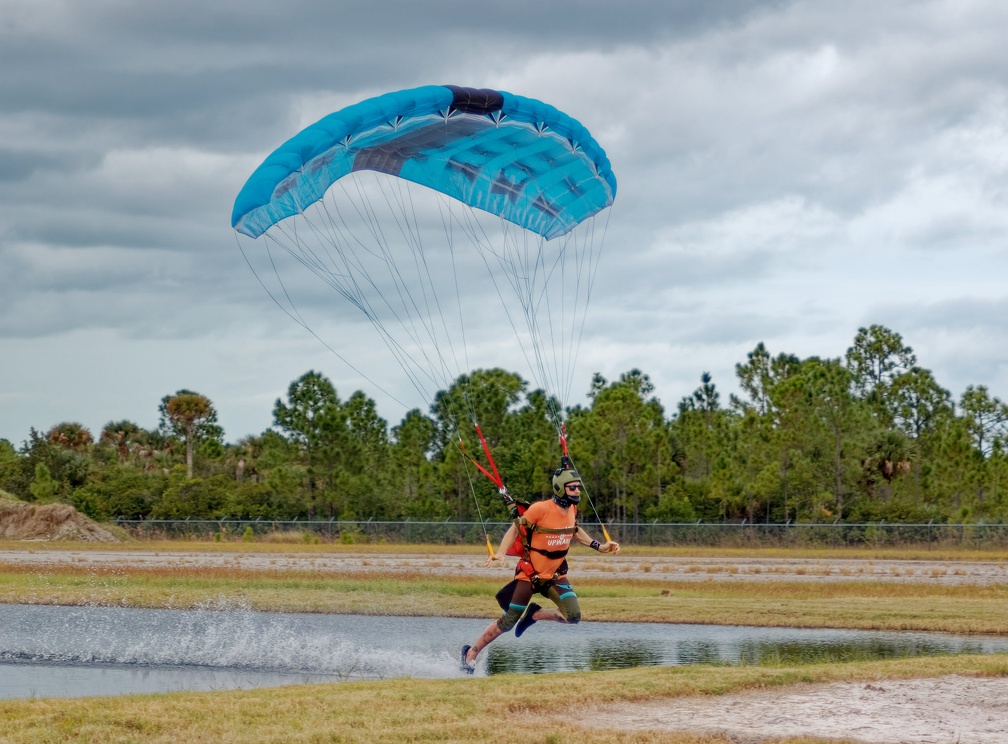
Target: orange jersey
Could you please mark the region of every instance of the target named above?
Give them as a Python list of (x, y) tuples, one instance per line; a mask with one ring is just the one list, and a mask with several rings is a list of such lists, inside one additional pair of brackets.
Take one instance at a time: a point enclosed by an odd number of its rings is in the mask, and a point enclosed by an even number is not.
[[(566, 552), (569, 547), (576, 529), (577, 507), (572, 505), (564, 510), (551, 499), (535, 502), (527, 509), (522, 517), (522, 523), (530, 526), (531, 534), (529, 556), (530, 568), (524, 560), (519, 562), (517, 577), (528, 580), (530, 574), (537, 575), (543, 579), (551, 579), (564, 562)], [(549, 557), (558, 553), (559, 557)]]

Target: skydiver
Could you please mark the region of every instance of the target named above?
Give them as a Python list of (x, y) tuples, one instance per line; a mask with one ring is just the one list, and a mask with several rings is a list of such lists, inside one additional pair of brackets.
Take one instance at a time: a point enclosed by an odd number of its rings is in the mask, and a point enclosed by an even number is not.
[[(608, 539), (604, 544), (592, 538), (577, 522), (577, 506), (581, 498), (582, 484), (579, 474), (566, 462), (564, 467), (555, 471), (552, 480), (553, 498), (533, 503), (507, 530), (498, 549), (485, 563), (486, 568), (506, 559), (507, 551), (520, 536), (524, 550), (515, 570), (515, 579), (498, 593), (497, 598), (504, 614), (488, 626), (474, 644), (462, 646), (461, 663), (463, 671), (473, 674), (477, 655), (498, 636), (514, 628), (516, 637), (520, 637), (534, 622), (553, 621), (574, 625), (580, 621), (581, 613), (576, 595), (567, 577), (568, 567), (566, 557), (571, 541), (590, 547), (602, 553), (617, 554), (621, 548), (618, 543)], [(557, 609), (544, 609), (538, 604), (530, 601), (534, 592), (543, 595), (557, 605)]]

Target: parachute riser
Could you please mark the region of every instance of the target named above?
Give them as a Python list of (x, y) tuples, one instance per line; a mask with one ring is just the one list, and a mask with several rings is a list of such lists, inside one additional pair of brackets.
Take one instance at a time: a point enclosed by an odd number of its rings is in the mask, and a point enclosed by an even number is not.
[[(509, 492), (500, 475), (490, 450), (489, 445), (478, 423), (474, 422), (474, 426), (489, 465), (488, 469), (475, 460), (466, 450), (461, 435), (457, 444), (464, 457), (469, 461), (498, 488), (498, 492), (513, 519), (518, 517), (518, 504)], [(565, 469), (575, 469), (569, 454), (565, 424), (561, 423), (560, 427), (559, 438), (563, 454), (561, 458), (561, 466)], [(607, 542), (611, 542), (611, 538), (595, 507), (593, 502), (585, 489), (585, 494), (593, 511)], [(494, 557), (494, 551), (488, 535), (485, 531), (487, 549), (490, 557)]]
[[(561, 423), (559, 429), (559, 439), (562, 451), (561, 464), (563, 469), (576, 469), (569, 454), (565, 423)], [(584, 485), (584, 481), (582, 479), (582, 489), (596, 517), (599, 521), (600, 528), (607, 542), (611, 542), (611, 538), (604, 523), (601, 519), (593, 502)]]
[(498, 492), (509, 512), (513, 514), (516, 508), (516, 501), (511, 495), (498, 470), (485, 438), (477, 422), (475, 428), (490, 467), (489, 470), (478, 462), (466, 451), (464, 443), (460, 436), (458, 442), (459, 449), (465, 458), (472, 464), (497, 487)]
[[(474, 459), (466, 450), (464, 442), (460, 435), (458, 441), (459, 450), (465, 458), (470, 462), (497, 487), (499, 493), (512, 518), (517, 518), (517, 503), (510, 494), (499, 473), (487, 442), (478, 423), (474, 422), (475, 428), (489, 465), (489, 470)], [(495, 553), (488, 534), (484, 529), (487, 550), (490, 557), (494, 557)]]

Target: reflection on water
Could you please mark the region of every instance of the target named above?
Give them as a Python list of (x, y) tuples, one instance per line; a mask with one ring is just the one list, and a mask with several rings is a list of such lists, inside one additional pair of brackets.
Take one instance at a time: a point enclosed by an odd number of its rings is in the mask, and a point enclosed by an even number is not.
[[(397, 677), (436, 678), (462, 676), (458, 663), (459, 648), (482, 633), (487, 621), (467, 619), (262, 613), (239, 607), (213, 606), (189, 611), (91, 607), (0, 605), (0, 698), (72, 696), (231, 689), (361, 679), (381, 679)], [(876, 659), (952, 653), (989, 653), (1008, 650), (1008, 638), (959, 637), (941, 634), (686, 625), (602, 623), (585, 622), (573, 627), (541, 622), (517, 640), (510, 634), (501, 637), (481, 656), (478, 674), (605, 670), (647, 665), (796, 663)]]
[[(512, 645), (491, 646), (488, 650), (488, 673), (611, 670), (639, 666), (667, 666), (701, 664), (800, 664), (873, 660), (962, 653), (989, 653), (1008, 650), (1008, 639), (965, 637), (943, 634), (913, 633), (688, 625), (626, 626), (619, 624), (599, 624), (613, 627), (613, 637), (606, 639), (585, 639), (573, 644), (558, 633), (549, 643), (533, 641), (524, 646)], [(621, 637), (620, 628), (633, 628), (627, 637)]]
[(755, 665), (771, 663), (788, 664), (800, 664), (876, 660), (940, 655), (950, 653), (984, 653), (984, 644), (966, 639), (958, 640), (951, 649), (948, 640), (937, 641), (913, 633), (907, 637), (894, 639), (864, 639), (823, 643), (819, 644), (748, 642), (740, 648), (739, 663)]

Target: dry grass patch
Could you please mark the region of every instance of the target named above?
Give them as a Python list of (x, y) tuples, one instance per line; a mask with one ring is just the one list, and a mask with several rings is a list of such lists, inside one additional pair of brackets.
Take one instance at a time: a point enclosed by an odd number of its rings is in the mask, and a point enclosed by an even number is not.
[[(0, 563), (0, 602), (182, 608), (203, 606), (209, 601), (260, 610), (429, 616), (490, 617), (498, 613), (493, 597), (508, 576), (459, 572), (456, 576), (433, 575), (422, 571), (331, 571), (184, 565), (161, 567), (90, 566), (68, 563), (44, 568)], [(866, 581), (824, 582), (753, 581), (672, 581), (659, 577), (640, 579), (615, 577), (574, 580), (586, 620), (900, 630), (920, 630), (992, 634), (1007, 634), (1008, 588), (1004, 585), (961, 585), (899, 584)]]
[[(675, 742), (729, 742), (723, 737), (616, 731), (602, 728), (587, 732), (576, 725), (578, 705), (588, 709), (615, 704), (666, 701), (693, 695), (720, 695), (736, 691), (780, 689), (802, 683), (891, 679), (952, 674), (1008, 676), (1008, 657), (959, 656), (880, 662), (772, 668), (742, 667), (646, 667), (610, 672), (552, 674), (536, 677), (537, 688), (561, 689), (571, 705), (558, 712), (554, 695), (521, 694), (529, 679), (518, 675), (446, 680), (402, 679), (207, 693), (181, 693), (89, 699), (0, 701), (4, 741), (19, 744), (23, 742), (101, 741), (111, 744), (141, 741), (157, 744), (180, 742), (345, 742), (351, 744), (379, 741), (429, 741), (469, 743), (495, 741), (518, 720), (529, 726), (536, 740), (555, 744)], [(806, 737), (786, 740), (793, 743), (823, 741)]]
[[(908, 560), (962, 562), (997, 562), (1008, 565), (1008, 549), (1001, 548), (981, 550), (956, 546), (861, 547), (725, 548), (694, 546), (665, 547), (661, 546), (640, 546), (624, 543), (620, 554), (627, 557), (703, 559), (724, 559), (730, 562), (748, 559), (809, 559), (840, 560)], [(136, 539), (115, 546), (115, 550), (178, 552), (225, 552), (265, 553), (274, 552), (333, 554), (392, 554), (397, 555), (472, 554), (481, 547), (469, 544), (447, 545), (406, 544), (379, 542), (351, 544), (329, 543), (304, 544), (303, 532), (258, 534), (252, 542), (245, 542), (237, 534), (233, 539), (216, 542), (212, 540), (190, 540)], [(34, 548), (50, 550), (107, 550), (109, 546), (83, 542), (36, 542)], [(13, 540), (0, 540), (0, 550), (25, 550), (25, 543)]]

